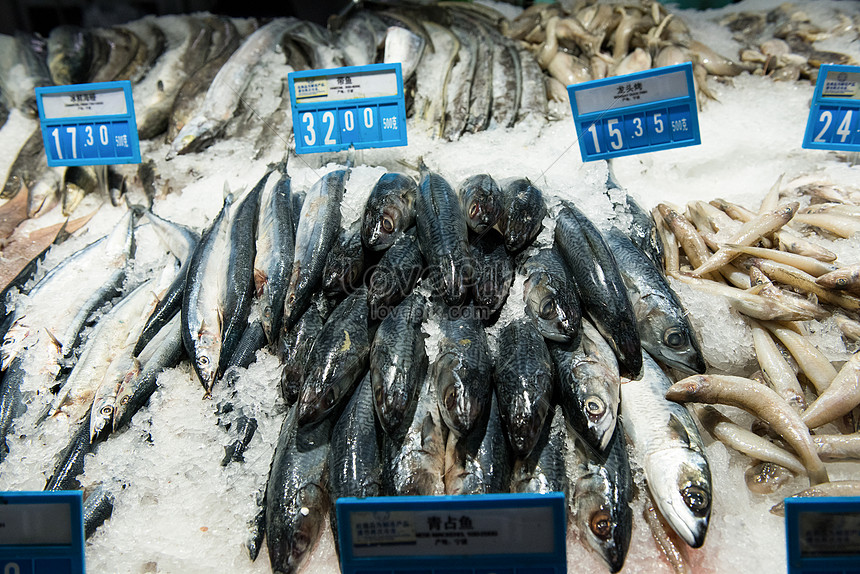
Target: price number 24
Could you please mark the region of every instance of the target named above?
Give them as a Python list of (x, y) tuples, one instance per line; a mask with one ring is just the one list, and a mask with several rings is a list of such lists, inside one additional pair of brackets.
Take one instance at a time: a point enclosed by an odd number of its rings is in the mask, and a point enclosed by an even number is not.
[(835, 132), (835, 136), (832, 140), (828, 140), (826, 136), (837, 117), (832, 110), (822, 110), (819, 116), (818, 123), (823, 125), (813, 140), (818, 143), (835, 143), (838, 139), (838, 143), (846, 143), (851, 134), (851, 128), (854, 110), (846, 110)]

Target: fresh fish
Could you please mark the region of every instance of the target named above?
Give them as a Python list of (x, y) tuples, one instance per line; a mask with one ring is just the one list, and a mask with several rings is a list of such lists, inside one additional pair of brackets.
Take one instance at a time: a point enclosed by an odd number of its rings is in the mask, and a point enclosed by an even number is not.
[(286, 293), (283, 322), (286, 329), (291, 329), (308, 307), (313, 293), (318, 287), (322, 279), (322, 273), (327, 255), (336, 241), (341, 222), (341, 203), (350, 169), (338, 169), (324, 175), (308, 192), (301, 209), (299, 226), (295, 236), (295, 250), (289, 284)]
[(315, 423), (327, 417), (352, 391), (366, 369), (372, 336), (369, 324), (366, 288), (361, 287), (339, 304), (323, 326), (309, 354), (298, 404), (298, 422), (303, 427)]
[(331, 504), (329, 516), (336, 547), (338, 547), (338, 532), (335, 505), (339, 497), (366, 497), (382, 495), (382, 452), (380, 446), (380, 436), (373, 407), (373, 393), (369, 373), (359, 384), (339, 418), (332, 428), (328, 465), (329, 469), (329, 488)]
[(6, 440), (7, 435), (11, 432), (13, 421), (27, 410), (22, 398), (21, 386), (26, 373), (22, 366), (23, 357), (17, 357), (9, 364), (0, 376), (0, 463), (4, 460), (9, 451), (9, 446)]
[(79, 490), (81, 486), (77, 477), (84, 472), (87, 455), (92, 452), (92, 446), (90, 442), (90, 426), (89, 415), (75, 427), (74, 433), (66, 447), (60, 452), (55, 466), (44, 489), (46, 491)]
[(298, 427), (298, 408), (294, 406), (289, 412), (281, 428), (271, 466), (265, 495), (266, 505), (266, 537), (270, 562), (273, 573), (286, 574), (297, 572), (310, 554), (319, 539), (326, 513), (329, 509), (328, 477), (329, 439), (332, 423), (326, 420), (312, 427)]
[(422, 254), (427, 262), (434, 293), (439, 294), (448, 306), (456, 306), (462, 304), (467, 294), (468, 285), (471, 280), (471, 255), (468, 242), (466, 220), (454, 191), (448, 183), (439, 175), (430, 171), (424, 165), (417, 197), (415, 211), (419, 244)]
[(364, 246), (377, 252), (391, 247), (404, 231), (415, 223), (415, 200), (418, 188), (413, 178), (405, 174), (390, 172), (381, 176), (372, 190), (365, 206), (361, 227), (361, 238)]
[[(382, 38), (377, 36), (377, 30), (386, 25), (370, 11), (358, 10), (352, 13), (349, 18), (335, 27), (335, 40), (347, 66), (366, 65), (375, 63), (378, 47), (382, 42)], [(404, 74), (403, 80), (407, 79)]]
[(767, 381), (782, 398), (800, 412), (806, 409), (807, 405), (803, 392), (794, 370), (785, 358), (766, 328), (756, 321), (750, 318), (749, 323), (752, 332), (753, 340), (757, 360)]
[(223, 336), (222, 320), (223, 290), (221, 283), (226, 280), (227, 255), (229, 251), (228, 234), (230, 219), (229, 214), (233, 201), (232, 194), (228, 194), (218, 215), (203, 234), (190, 260), (181, 308), (182, 341), (203, 387), (209, 392), (215, 381), (219, 365)]
[(263, 55), (275, 48), (286, 31), (295, 26), (297, 21), (291, 18), (276, 18), (247, 37), (223, 65), (213, 79), (202, 103), (194, 115), (190, 117), (172, 141), (170, 150), (167, 155), (168, 159), (183, 154), (199, 151), (210, 145), (218, 138), (239, 104), (243, 93), (250, 83), (253, 71)]
[(293, 230), (294, 238), (299, 226), (301, 212), (306, 196), (305, 192), (292, 193), (292, 209), (291, 209), (293, 225)]
[(164, 32), (154, 23), (156, 17), (147, 17), (124, 24), (128, 29), (138, 37), (140, 41), (137, 52), (125, 70), (119, 74), (119, 79), (128, 79), (135, 85), (141, 80), (165, 50), (167, 42)]
[(561, 492), (568, 496), (570, 489), (566, 464), (568, 449), (568, 432), (563, 412), (560, 406), (556, 405), (550, 412), (547, 420), (544, 425), (540, 436), (533, 450), (526, 458), (517, 460), (514, 467), (512, 483), (512, 491), (542, 494), (553, 492)]
[(29, 189), (37, 182), (43, 172), (47, 170), (47, 163), (41, 130), (37, 128), (24, 143), (9, 170), (0, 199), (8, 199), (14, 197), (23, 186)]
[(383, 319), (393, 307), (397, 306), (413, 289), (424, 270), (424, 264), (415, 231), (410, 231), (400, 236), (395, 242), (383, 255), (377, 264), (371, 268), (368, 289), (368, 302), (372, 318)]
[(518, 251), (532, 242), (542, 228), (542, 222), (547, 212), (542, 192), (525, 178), (511, 180), (502, 186), (502, 214), (498, 224), (504, 236), (506, 246), (509, 251)]
[(514, 459), (505, 431), (496, 395), (490, 391), (489, 405), (481, 415), (470, 435), (458, 436), (453, 433), (449, 434), (446, 456), (445, 489), (447, 494), (489, 494), (510, 492)]
[(490, 125), (503, 128), (511, 128), (518, 118), (523, 82), (520, 58), (521, 54), (514, 44), (505, 37), (495, 39), (493, 46), (493, 64), (492, 75), (493, 79), (492, 96), (492, 112)]
[(102, 82), (126, 79), (120, 76), (127, 69), (136, 55), (139, 48), (140, 41), (134, 33), (127, 29), (118, 26), (109, 28), (95, 28), (91, 33), (95, 35), (106, 48), (107, 59), (105, 63), (94, 70), (89, 82)]
[(448, 430), (441, 418), (437, 401), (434, 381), (429, 377), (421, 383), (415, 402), (416, 406), (411, 420), (404, 420), (403, 426), (406, 430), (395, 436), (386, 434), (383, 438), (383, 447), (385, 458), (383, 477), (386, 493), (390, 495), (435, 495), (444, 494), (443, 476), (445, 469), (445, 456)]
[(521, 122), (531, 117), (541, 121), (545, 119), (547, 114), (547, 102), (544, 77), (544, 73), (530, 52), (526, 48), (517, 47), (520, 65), (521, 79), (521, 95), (516, 117), (516, 122)]
[(621, 383), (618, 372), (617, 362), (609, 346), (597, 330), (586, 320), (582, 321), (582, 335), (578, 345), (553, 343), (549, 347), (556, 368), (558, 396), (569, 424), (589, 445), (601, 452), (606, 449), (617, 425)]
[(494, 230), (489, 230), (486, 234), (478, 238), (472, 245), (473, 265), (473, 296), (476, 304), (485, 308), (490, 316), (497, 314), (502, 308), (508, 297), (515, 273), (513, 260), (506, 251), (503, 240), (500, 234)]
[(616, 261), (635, 315), (642, 347), (663, 363), (689, 374), (705, 373), (706, 365), (696, 335), (687, 317), (687, 312), (661, 272), (642, 251), (632, 244), (626, 235), (616, 228), (612, 228), (603, 235)]
[[(31, 48), (30, 39), (24, 32), (18, 32), (14, 36), (0, 35), (0, 100), (5, 100), (8, 116), (8, 109), (17, 109), (30, 117), (38, 118), (38, 110), (34, 89), (39, 87), (52, 86), (53, 82), (45, 61)], [(0, 126), (5, 122), (4, 118)]]
[(383, 58), (383, 63), (401, 63), (402, 75), (403, 82), (406, 83), (414, 74), (425, 51), (426, 42), (423, 37), (405, 28), (397, 26), (390, 26), (385, 36)]
[(573, 494), (573, 518), (591, 548), (598, 553), (612, 572), (618, 572), (623, 567), (630, 544), (632, 529), (632, 480), (624, 429), (619, 423), (604, 454), (600, 454), (579, 440), (575, 441), (576, 464), (570, 471), (570, 488)]
[(310, 58), (311, 66), (315, 69), (322, 69), (335, 68), (344, 66), (344, 60), (338, 48), (333, 41), (329, 30), (314, 22), (303, 20), (290, 22), (285, 31), (286, 36), (304, 47)]
[(492, 362), (486, 334), (474, 306), (470, 305), (461, 310), (449, 309), (439, 320), (442, 336), (439, 343), (439, 354), (431, 369), (432, 377), (436, 384), (436, 392), (442, 418), (453, 434), (466, 436), (470, 434), (480, 422), (489, 405), (491, 391)]
[(133, 351), (134, 356), (138, 355), (149, 342), (161, 329), (168, 322), (180, 311), (186, 283), (187, 271), (193, 254), (200, 240), (200, 234), (183, 225), (162, 218), (154, 214), (151, 210), (146, 210), (143, 215), (150, 223), (153, 229), (167, 248), (179, 262), (180, 268), (171, 284), (164, 293), (160, 295), (158, 303), (148, 318)]
[[(312, 303), (296, 324), (288, 331), (282, 333), (279, 348), (282, 361), (284, 365), (280, 383), (282, 396), (287, 404), (291, 405), (298, 400), (301, 383), (308, 365), (309, 353), (325, 321), (326, 317), (317, 301)], [(323, 298), (320, 294), (318, 299)]]
[(826, 288), (842, 291), (847, 291), (855, 295), (860, 295), (860, 265), (855, 264), (842, 267), (837, 269), (833, 269), (828, 272), (817, 277), (816, 283)]
[(492, 34), (499, 35), (496, 28), (491, 24), (485, 23), (481, 18), (461, 11), (455, 18), (465, 28), (471, 30), (472, 34), (476, 36), (477, 44), (476, 64), (474, 69), (470, 94), (470, 106), (466, 120), (465, 131), (475, 133), (485, 130), (490, 124), (493, 92), (493, 59), (494, 51)]
[(860, 403), (860, 355), (856, 351), (845, 363), (831, 383), (803, 413), (802, 418), (809, 428), (816, 428), (849, 412)]
[(470, 229), (476, 233), (483, 234), (500, 220), (503, 210), (501, 190), (496, 182), (487, 174), (479, 174), (468, 178), (458, 187), (458, 194), (462, 211), (466, 214), (467, 223)]
[(442, 137), (446, 115), (447, 91), (450, 77), (459, 51), (459, 41), (456, 35), (445, 26), (427, 20), (423, 25), (430, 39), (427, 45), (432, 45), (434, 49), (422, 57), (416, 70), (416, 92), (413, 104), (412, 116), (425, 125), (432, 136)]
[(447, 28), (457, 36), (459, 43), (459, 48), (456, 61), (448, 80), (445, 122), (442, 134), (449, 141), (457, 140), (465, 131), (470, 109), (470, 98), (478, 57), (478, 39), (474, 29), (465, 27), (455, 21)]
[[(860, 481), (854, 480), (838, 480), (830, 482), (819, 484), (799, 492), (790, 497), (855, 497), (860, 495)], [(783, 500), (771, 507), (770, 513), (780, 516), (784, 515), (785, 500)]]
[(613, 255), (597, 228), (575, 206), (566, 201), (556, 219), (555, 243), (567, 264), (578, 288), (583, 308), (612, 347), (618, 360), (621, 375), (630, 378), (638, 377), (641, 371), (642, 357), (635, 313), (629, 301), (624, 283)]
[(63, 215), (68, 216), (74, 212), (82, 200), (89, 194), (104, 191), (106, 196), (107, 186), (107, 173), (106, 166), (88, 166), (70, 166), (66, 168), (63, 178), (62, 187), (62, 209)]
[(655, 503), (674, 531), (691, 547), (698, 548), (703, 544), (707, 530), (713, 497), (710, 471), (698, 429), (690, 414), (683, 406), (672, 403), (673, 397), (666, 392), (673, 384), (648, 354), (643, 352), (644, 371), (641, 380), (627, 382), (622, 388), (622, 415), (625, 428), (634, 446), (637, 459), (643, 467), (649, 490)]
[(514, 321), (502, 328), (498, 336), (498, 352), (495, 362), (494, 378), (501, 414), (510, 444), (517, 458), (524, 459), (533, 451), (551, 411), (551, 402), (553, 390), (553, 366), (549, 351), (540, 333), (529, 320)]
[(256, 419), (243, 415), (239, 415), (231, 427), (231, 433), (238, 437), (225, 447), (225, 454), (221, 461), (221, 466), (225, 467), (231, 462), (244, 462), (244, 453), (253, 437), (257, 429), (258, 424)]
[(47, 61), (53, 83), (59, 85), (81, 84), (90, 81), (92, 66), (96, 48), (93, 34), (88, 30), (74, 26), (62, 25), (52, 29), (49, 36), (47, 45), (48, 51)]
[(566, 264), (561, 258), (557, 250), (544, 248), (528, 258), (522, 266), (522, 271), (526, 277), (524, 284), (523, 297), (526, 307), (526, 312), (545, 339), (560, 342), (568, 342), (576, 346), (579, 342), (582, 313), (576, 286), (569, 275)]
[(645, 254), (658, 270), (663, 271), (664, 247), (655, 222), (650, 213), (644, 210), (626, 190), (617, 182), (610, 161), (609, 166), (609, 172), (606, 184), (607, 191), (611, 194), (613, 189), (624, 191), (624, 204), (614, 203), (616, 214), (622, 213), (630, 217), (630, 225), (629, 230), (626, 234), (629, 240)]
[(369, 362), (373, 394), (373, 403), (377, 416), (384, 431), (391, 436), (399, 436), (404, 422), (408, 422), (415, 407), (420, 384), (425, 380), (428, 366), (428, 360), (424, 340), (426, 336), (421, 329), (427, 310), (424, 296), (417, 292), (413, 292), (382, 319), (371, 345)]
[(255, 319), (248, 324), (243, 331), (242, 336), (234, 351), (228, 360), (224, 369), (225, 373), (233, 367), (246, 368), (256, 360), (256, 353), (265, 346), (266, 341), (261, 321), (259, 319)]
[(283, 307), (295, 246), (295, 233), (292, 222), (292, 199), (290, 179), (284, 163), (279, 169), (281, 174), (274, 184), (265, 186), (260, 201), (260, 212), (257, 226), (256, 253), (254, 265), (254, 274), (257, 295), (262, 298), (262, 324), (268, 342), (274, 343), (280, 332), (283, 315)]
[(357, 221), (347, 230), (342, 230), (340, 240), (336, 242), (328, 254), (322, 275), (322, 288), (328, 294), (333, 296), (342, 293), (349, 293), (358, 284), (363, 283), (362, 279), (365, 264), (359, 222)]
[(90, 538), (102, 524), (111, 517), (115, 502), (115, 498), (104, 486), (100, 484), (88, 494), (83, 506), (83, 515), (85, 540)]

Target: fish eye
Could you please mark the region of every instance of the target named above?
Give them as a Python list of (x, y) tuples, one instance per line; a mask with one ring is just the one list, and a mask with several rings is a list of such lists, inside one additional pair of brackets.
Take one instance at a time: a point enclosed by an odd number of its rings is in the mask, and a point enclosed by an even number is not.
[(210, 363), (210, 359), (206, 356), (202, 356), (197, 359), (197, 361), (198, 367), (202, 368), (206, 368)]
[(456, 405), (456, 391), (452, 386), (445, 394), (444, 402), (446, 409), (450, 411), (454, 409)]
[(682, 489), (681, 493), (685, 504), (696, 514), (702, 514), (706, 512), (710, 505), (710, 497), (707, 491), (699, 486), (691, 485)]
[(849, 281), (845, 278), (838, 278), (836, 281), (836, 286), (842, 288), (847, 287)]
[(592, 515), (589, 525), (593, 533), (599, 538), (604, 541), (609, 539), (611, 535), (611, 518), (608, 512), (601, 510)]
[(382, 218), (382, 227), (385, 232), (389, 233), (393, 232), (395, 228), (394, 221), (390, 217), (386, 216)]
[(476, 218), (479, 212), (479, 206), (477, 202), (472, 202), (469, 208), (468, 214), (469, 218), (473, 219)]
[(555, 301), (551, 298), (547, 298), (542, 302), (539, 314), (541, 318), (546, 319), (551, 319), (555, 314)]
[(129, 396), (125, 396), (120, 400), (120, 404), (124, 406), (125, 405), (129, 402)]
[(663, 338), (666, 345), (672, 348), (677, 348), (681, 346), (686, 342), (686, 338), (681, 330), (677, 328), (671, 328), (666, 330)]
[(587, 414), (591, 417), (597, 417), (602, 416), (606, 409), (605, 403), (597, 397), (588, 397), (585, 402), (585, 407)]
[(100, 409), (100, 413), (103, 415), (107, 416), (111, 415), (113, 411), (113, 407), (110, 405), (106, 405)]

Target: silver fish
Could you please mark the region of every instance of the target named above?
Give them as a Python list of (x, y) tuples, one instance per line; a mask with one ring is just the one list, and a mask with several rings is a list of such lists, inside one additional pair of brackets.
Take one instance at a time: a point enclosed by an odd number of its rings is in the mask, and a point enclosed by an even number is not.
[(373, 188), (366, 202), (361, 227), (361, 239), (367, 249), (378, 251), (389, 248), (403, 232), (415, 223), (415, 201), (418, 188), (413, 178), (407, 175), (393, 172), (382, 175)]

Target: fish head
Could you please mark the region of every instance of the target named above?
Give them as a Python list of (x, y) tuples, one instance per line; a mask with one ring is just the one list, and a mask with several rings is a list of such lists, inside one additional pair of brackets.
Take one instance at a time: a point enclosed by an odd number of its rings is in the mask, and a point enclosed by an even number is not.
[(483, 411), (483, 402), (476, 396), (468, 391), (468, 387), (461, 378), (461, 366), (460, 359), (452, 354), (447, 353), (438, 358), (434, 366), (434, 377), (437, 387), (437, 399), (442, 419), (451, 431), (458, 435), (465, 436), (469, 434), (476, 425)]
[(2, 345), (0, 345), (0, 368), (5, 371), (14, 359), (28, 346), (31, 330), (24, 320), (26, 317), (22, 317), (13, 323), (3, 337)]
[(112, 428), (112, 424), (115, 408), (114, 402), (101, 401), (93, 404), (90, 425), (90, 442), (93, 443), (101, 439), (103, 434), (108, 430)]
[(318, 381), (323, 378), (320, 368), (315, 368), (305, 379), (299, 394), (298, 403), (298, 423), (300, 427), (314, 424), (323, 420), (340, 402), (345, 390), (342, 385), (332, 384), (321, 386), (312, 384), (311, 381)]
[[(614, 433), (617, 423), (617, 410), (619, 403), (619, 396), (613, 397), (605, 382), (600, 381), (595, 384), (577, 385), (576, 395), (579, 410), (583, 415), (586, 426), (587, 439), (590, 444), (598, 447), (602, 450), (606, 449)], [(608, 380), (616, 379), (618, 378), (607, 372)], [(613, 385), (614, 389), (619, 385)]]
[(321, 509), (328, 507), (326, 494), (318, 485), (310, 483), (302, 486), (295, 495), (288, 511), (285, 527), (269, 542), (270, 561), (273, 574), (293, 574), (298, 572), (313, 549), (315, 543), (319, 538), (324, 518)]
[(468, 226), (477, 233), (483, 233), (498, 222), (504, 210), (501, 201), (501, 193), (497, 184), (489, 175), (484, 174), (470, 177), (461, 187), (459, 195), (461, 206), (466, 217)]
[(82, 187), (74, 183), (67, 182), (63, 189), (62, 202), (62, 212), (64, 216), (69, 216), (74, 212), (87, 193)]
[(220, 342), (220, 337), (204, 328), (198, 334), (198, 341), (195, 351), (195, 359), (194, 366), (202, 385), (208, 394), (210, 394), (216, 380), (219, 363)]
[[(532, 451), (540, 438), (547, 416), (550, 410), (550, 396), (546, 394), (535, 399), (533, 393), (523, 392), (514, 395), (511, 403), (501, 410), (507, 413), (506, 427), (511, 446), (517, 456), (522, 459), (526, 458)], [(552, 379), (549, 373), (530, 377), (521, 384), (534, 387), (536, 378), (546, 379), (539, 384), (544, 388), (552, 389)]]
[(405, 373), (392, 364), (383, 370), (372, 363), (370, 371), (374, 404), (378, 419), (388, 436), (394, 436), (400, 428), (404, 420), (406, 412), (414, 397), (414, 393), (409, 392), (407, 377)]
[(580, 331), (581, 315), (575, 293), (565, 292), (555, 288), (551, 283), (548, 275), (544, 273), (535, 273), (528, 277), (524, 284), (524, 300), (526, 304), (526, 312), (540, 332), (547, 339), (558, 342), (571, 342), (577, 339)]
[(176, 156), (199, 151), (211, 144), (219, 134), (218, 126), (216, 120), (206, 118), (203, 116), (196, 116), (184, 125), (171, 144), (171, 147), (167, 154), (166, 159), (170, 160)]
[(595, 475), (587, 475), (578, 481), (574, 489), (574, 501), (576, 520), (590, 547), (598, 553), (613, 573), (620, 571), (623, 566), (630, 545), (632, 514), (628, 502), (613, 503), (603, 492), (607, 487), (604, 481)]
[(654, 476), (670, 477), (665, 480), (657, 480), (649, 481), (648, 485), (655, 502), (674, 531), (691, 547), (698, 548), (703, 544), (707, 530), (711, 508), (712, 496), (710, 471), (706, 460), (699, 452), (684, 448), (671, 448), (652, 454), (648, 466), (659, 470)]
[(135, 359), (131, 368), (127, 371), (119, 385), (116, 396), (114, 400), (114, 410), (112, 420), (113, 431), (117, 431), (124, 421), (130, 400), (137, 387), (137, 383), (141, 374), (141, 366), (138, 360)]
[(703, 374), (707, 368), (700, 346), (694, 332), (683, 315), (672, 313), (661, 312), (656, 307), (644, 317), (644, 321), (640, 318), (637, 322), (639, 326), (641, 345), (653, 356), (659, 357), (662, 362), (687, 374)]
[(445, 304), (451, 307), (455, 307), (461, 305), (466, 297), (470, 283), (471, 261), (455, 261), (452, 257), (448, 257), (435, 268), (435, 277), (431, 277), (430, 281), (434, 286), (434, 290), (442, 295)]
[(400, 236), (405, 230), (405, 226), (409, 218), (405, 210), (406, 206), (395, 198), (378, 205), (367, 205), (362, 220), (361, 235), (363, 244), (368, 248), (374, 251), (381, 251), (390, 247)]

